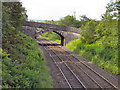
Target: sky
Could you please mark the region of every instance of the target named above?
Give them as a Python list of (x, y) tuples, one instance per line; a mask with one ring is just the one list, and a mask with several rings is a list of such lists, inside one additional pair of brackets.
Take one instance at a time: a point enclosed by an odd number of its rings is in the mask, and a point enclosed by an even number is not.
[(79, 19), (81, 15), (85, 15), (90, 18), (94, 19), (99, 20), (101, 19), (101, 15), (105, 13), (106, 9), (106, 5), (111, 1), (109, 0), (19, 0), (23, 3), (23, 7), (25, 7), (27, 11), (28, 19), (32, 19), (47, 20), (60, 20), (60, 18), (62, 18), (68, 15), (74, 15), (79, 21)]

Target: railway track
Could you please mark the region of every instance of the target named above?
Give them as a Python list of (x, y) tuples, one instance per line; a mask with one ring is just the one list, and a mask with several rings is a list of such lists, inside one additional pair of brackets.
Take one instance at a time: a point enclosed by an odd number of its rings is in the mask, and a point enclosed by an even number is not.
[[(52, 59), (53, 61), (56, 65), (60, 71), (67, 83), (70, 89), (71, 88), (84, 88), (86, 90), (86, 87), (82, 82), (77, 76), (70, 68), (65, 62), (63, 62), (63, 61), (60, 57), (56, 55), (59, 59), (60, 61), (55, 60), (51, 54), (50, 55), (50, 51), (49, 53), (46, 47), (44, 47), (45, 49), (48, 53)], [(62, 64), (57, 63), (61, 61), (62, 62), (64, 63)], [(56, 53), (52, 50), (52, 51), (54, 54)], [(48, 44), (45, 45), (50, 46)]]
[[(67, 51), (66, 49), (62, 48), (60, 47), (62, 46), (56, 46), (56, 43), (54, 43), (51, 41), (44, 39), (44, 42), (43, 40), (38, 43), (43, 46), (44, 46), (44, 48), (48, 54), (49, 54), (53, 61), (54, 62), (61, 73), (66, 82), (70, 89), (71, 88), (82, 88), (87, 89), (89, 87), (90, 89), (90, 85), (92, 85), (91, 88), (100, 88), (98, 89), (109, 88), (118, 89), (117, 86), (116, 86), (109, 81), (101, 75), (86, 64), (78, 59), (77, 57), (72, 54)], [(71, 67), (75, 67), (78, 71), (74, 70), (74, 68), (71, 69)], [(80, 78), (83, 76), (84, 76), (84, 78)], [(87, 78), (87, 82), (85, 81)], [(79, 73), (77, 72), (80, 71)]]
[[(114, 88), (117, 89), (117, 87), (105, 78), (93, 69), (86, 64), (82, 62), (77, 58), (73, 55), (70, 55), (74, 58), (76, 58), (74, 59), (78, 61), (86, 67), (88, 68), (86, 69), (88, 69), (98, 76), (107, 83), (111, 86), (113, 86), (110, 88)], [(79, 65), (74, 62), (73, 63), (80, 69), (87, 74), (84, 70), (82, 70), (82, 69)], [(102, 87), (96, 82), (95, 82), (100, 88), (104, 88)], [(88, 75), (94, 82), (96, 80), (93, 79)], [(64, 50), (66, 52), (69, 54), (70, 54), (70, 53)], [(68, 59), (72, 61), (70, 58)], [(108, 88), (109, 88), (109, 87), (108, 86)]]

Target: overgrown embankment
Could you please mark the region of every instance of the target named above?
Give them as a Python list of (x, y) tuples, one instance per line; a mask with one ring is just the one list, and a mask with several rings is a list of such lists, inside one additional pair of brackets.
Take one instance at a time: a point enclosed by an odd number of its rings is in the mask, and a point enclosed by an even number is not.
[[(36, 41), (29, 37), (25, 35), (20, 32), (15, 35), (15, 37), (11, 40), (9, 40), (9, 44), (8, 42), (4, 47), (6, 46), (7, 49), (9, 49), (9, 50), (5, 50), (5, 48), (2, 55), (3, 65), (3, 70), (2, 74), (3, 84), (3, 88), (36, 88), (51, 88), (52, 86), (52, 82), (51, 77), (50, 77), (48, 68), (46, 66), (46, 62), (37, 44), (36, 45)], [(13, 44), (10, 44), (12, 41), (16, 43)]]
[(46, 62), (41, 51), (40, 50), (35, 40), (21, 33), (20, 28), (25, 21), (26, 19), (25, 9), (22, 6), (20, 2), (5, 2), (2, 7), (3, 9), (3, 17), (2, 21), (3, 25), (2, 32), (3, 30), (2, 44), (2, 48), (0, 48), (1, 53), (0, 54), (2, 54), (2, 79), (3, 83), (2, 84), (2, 88), (51, 88), (53, 87), (52, 82), (49, 71), (46, 65)]
[(81, 56), (82, 56), (86, 59), (90, 61), (103, 69), (116, 75), (119, 75), (120, 74), (120, 70), (118, 73), (118, 50), (113, 48), (106, 48), (102, 45), (100, 45), (100, 41), (97, 42), (92, 44), (87, 44), (81, 43), (83, 42), (79, 39), (77, 40), (72, 41), (66, 45), (66, 47), (73, 51)]

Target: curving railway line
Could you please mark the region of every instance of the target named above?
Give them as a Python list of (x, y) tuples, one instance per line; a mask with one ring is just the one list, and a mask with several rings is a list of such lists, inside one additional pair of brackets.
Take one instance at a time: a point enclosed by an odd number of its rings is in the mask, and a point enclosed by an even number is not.
[[(82, 88), (86, 90), (92, 88), (90, 89), (94, 88), (105, 89), (105, 88), (110, 89), (117, 90), (118, 88), (118, 78), (115, 76), (109, 73), (104, 71), (105, 70), (100, 69), (96, 66), (93, 65), (89, 62), (80, 58), (75, 54), (66, 48), (52, 41), (45, 39), (41, 37), (38, 37), (37, 40), (38, 43), (45, 51), (50, 57), (52, 61), (58, 69), (61, 74), (61, 77), (64, 79), (67, 86), (65, 87), (70, 88)], [(98, 68), (98, 71), (94, 70), (94, 68)], [(65, 88), (64, 86), (60, 88)], [(58, 81), (59, 83), (59, 80)]]

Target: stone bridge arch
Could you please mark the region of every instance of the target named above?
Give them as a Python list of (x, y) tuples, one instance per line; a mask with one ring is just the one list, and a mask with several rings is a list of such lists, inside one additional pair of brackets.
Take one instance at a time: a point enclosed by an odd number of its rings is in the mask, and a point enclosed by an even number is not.
[[(37, 34), (40, 34), (40, 35), (47, 32), (53, 32), (60, 36), (61, 40), (61, 45), (64, 46), (65, 42), (64, 34), (63, 36), (62, 33), (58, 32), (53, 30), (53, 31), (48, 30), (46, 31), (37, 32)], [(37, 36), (38, 36), (39, 35), (37, 35)]]
[(58, 34), (61, 38), (61, 45), (64, 45), (69, 42), (76, 39), (80, 38), (80, 32), (81, 30), (77, 28), (69, 27), (61, 25), (48, 24), (44, 23), (34, 22), (27, 22), (22, 26), (21, 30), (23, 33), (33, 38), (35, 38), (40, 34), (47, 32), (50, 32), (48, 31), (53, 32), (54, 32)]

